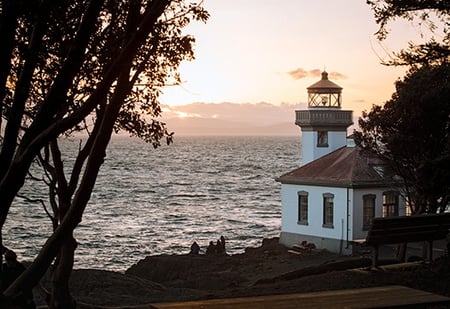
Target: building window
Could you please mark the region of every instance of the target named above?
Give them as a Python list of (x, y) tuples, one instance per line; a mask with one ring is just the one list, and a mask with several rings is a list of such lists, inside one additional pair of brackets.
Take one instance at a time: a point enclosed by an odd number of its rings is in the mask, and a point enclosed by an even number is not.
[(375, 197), (377, 197), (373, 194), (363, 195), (363, 230), (368, 230), (370, 227), (375, 216)]
[(317, 147), (328, 147), (328, 131), (318, 131), (317, 134)]
[(333, 228), (333, 221), (334, 205), (333, 201), (334, 197), (334, 195), (329, 193), (325, 193), (324, 195), (323, 193), (323, 227), (332, 228)]
[(389, 191), (383, 193), (383, 217), (398, 216), (399, 210), (399, 192), (395, 191)]
[(298, 192), (298, 224), (307, 225), (308, 223), (308, 193), (304, 191), (300, 191), (302, 192)]

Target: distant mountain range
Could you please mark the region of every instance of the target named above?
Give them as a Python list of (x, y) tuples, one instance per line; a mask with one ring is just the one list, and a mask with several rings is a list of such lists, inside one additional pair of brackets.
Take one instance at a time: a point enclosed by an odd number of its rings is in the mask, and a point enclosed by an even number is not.
[(173, 132), (177, 135), (231, 135), (270, 136), (279, 136), (300, 135), (300, 128), (295, 125), (294, 121), (290, 122), (281, 122), (277, 124), (269, 124), (257, 125), (253, 123), (245, 122), (232, 121), (210, 118), (186, 117), (181, 118), (173, 118), (165, 120), (169, 131)]
[[(163, 106), (163, 117), (162, 121), (166, 122), (169, 130), (174, 132), (179, 135), (261, 135), (269, 136), (272, 135), (301, 136), (301, 129), (295, 125), (295, 111), (308, 108), (306, 103), (290, 104), (284, 103), (275, 105), (263, 102), (259, 103), (231, 103), (227, 102), (219, 103), (205, 103), (199, 102), (178, 106)], [(355, 118), (353, 123), (357, 124), (357, 118)]]

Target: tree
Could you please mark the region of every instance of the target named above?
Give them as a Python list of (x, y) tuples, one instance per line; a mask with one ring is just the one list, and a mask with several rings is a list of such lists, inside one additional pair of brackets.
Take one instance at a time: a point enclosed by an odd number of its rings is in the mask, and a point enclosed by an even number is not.
[[(98, 0), (85, 1), (67, 0), (45, 0), (32, 2), (26, 1), (6, 0), (1, 2), (0, 35), (3, 41), (0, 47), (0, 111), (1, 115), (0, 186), (0, 233), (15, 196), (24, 183), (31, 165), (38, 158), (49, 175), (49, 193), (54, 231), (30, 267), (4, 292), (0, 302), (0, 307), (5, 307), (7, 302), (22, 291), (35, 286), (57, 255), (51, 308), (70, 308), (75, 306), (68, 290), (68, 279), (73, 266), (73, 256), (76, 245), (72, 232), (81, 221), (105, 155), (106, 148), (113, 132), (124, 131), (143, 139), (157, 147), (164, 138), (170, 143), (173, 136), (157, 118), (161, 112), (158, 99), (162, 87), (170, 83), (180, 83), (177, 68), (182, 61), (192, 59), (194, 38), (181, 31), (192, 20), (207, 21), (208, 14), (199, 3), (192, 3), (187, 0), (120, 1)], [(78, 131), (87, 131), (87, 140), (81, 145), (69, 174), (64, 173), (70, 168), (63, 164), (57, 139)]]
[[(444, 62), (450, 60), (450, 31), (448, 27), (450, 26), (450, 2), (446, 0), (366, 0), (367, 4), (371, 6), (377, 23), (380, 27), (376, 34), (378, 39), (381, 41), (385, 39), (389, 33), (388, 24), (397, 19), (405, 19), (409, 21), (413, 21), (417, 20), (419, 27), (425, 26), (433, 34), (429, 41), (419, 44), (409, 42), (407, 49), (404, 49), (397, 53), (395, 51), (391, 59), (383, 62), (383, 64), (390, 65), (396, 65), (435, 64)], [(440, 34), (435, 33), (440, 30)]]
[(374, 152), (386, 160), (395, 172), (404, 179), (406, 194), (412, 208), (412, 213), (443, 211), (450, 202), (450, 108), (450, 63), (445, 63), (440, 65), (412, 68), (404, 78), (396, 82), (396, 91), (384, 106), (373, 106), (369, 113), (365, 112), (359, 122), (360, 130), (355, 132), (355, 140), (357, 144), (364, 148)]

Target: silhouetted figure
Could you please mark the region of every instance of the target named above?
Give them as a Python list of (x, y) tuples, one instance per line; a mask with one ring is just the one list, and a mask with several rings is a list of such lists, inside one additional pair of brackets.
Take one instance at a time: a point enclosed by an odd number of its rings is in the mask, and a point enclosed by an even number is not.
[(222, 235), (220, 238), (220, 240), (222, 248), (222, 253), (226, 253), (225, 240), (224, 236)]
[(191, 246), (190, 250), (190, 254), (198, 255), (200, 251), (200, 248), (198, 244), (196, 244), (198, 243), (194, 241)]
[[(5, 262), (2, 266), (2, 291), (4, 291), (26, 270), (23, 264), (17, 261), (17, 257), (16, 253), (11, 250), (7, 250), (5, 253)], [(23, 308), (35, 308), (32, 291), (31, 290), (22, 293), (13, 297), (14, 299), (14, 303), (18, 305)]]
[(210, 241), (208, 248), (207, 246), (206, 254), (215, 254), (217, 252), (216, 245), (212, 242), (214, 241)]
[(219, 240), (217, 240), (216, 247), (216, 253), (220, 254), (224, 254), (226, 253), (225, 250), (225, 240), (224, 236), (221, 236)]
[(216, 252), (217, 254), (221, 254), (223, 253), (223, 249), (220, 238), (219, 240), (217, 240), (216, 244), (215, 248), (216, 246)]

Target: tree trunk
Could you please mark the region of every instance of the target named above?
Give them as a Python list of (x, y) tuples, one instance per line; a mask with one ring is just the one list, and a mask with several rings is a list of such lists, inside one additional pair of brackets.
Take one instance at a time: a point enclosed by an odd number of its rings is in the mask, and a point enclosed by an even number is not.
[[(81, 180), (69, 210), (58, 227), (49, 238), (33, 262), (3, 294), (6, 299), (21, 291), (33, 288), (43, 276), (57, 255), (61, 254), (61, 259), (55, 272), (54, 285), (67, 284), (63, 289), (58, 286), (54, 293), (62, 293), (54, 297), (55, 303), (68, 294), (68, 281), (72, 270), (74, 250), (76, 245), (73, 235), (73, 231), (82, 219), (83, 213), (90, 198), (100, 167), (103, 163), (106, 148), (109, 142), (120, 109), (132, 85), (128, 81), (131, 64), (136, 51), (145, 40), (159, 17), (170, 3), (170, 0), (153, 1), (147, 10), (139, 30), (135, 33), (111, 67), (95, 92), (88, 98), (96, 104), (96, 98), (101, 98), (105, 96), (112, 82), (118, 77), (118, 83), (125, 84), (124, 88), (118, 87), (106, 111), (108, 116), (96, 121), (101, 121), (100, 131), (97, 135)], [(70, 125), (79, 123), (81, 116), (90, 111), (88, 107), (79, 113), (59, 121), (54, 122), (54, 116), (47, 112), (60, 107), (60, 96), (52, 93), (48, 95), (52, 100), (38, 114), (29, 129), (32, 133), (23, 137), (22, 144), (29, 145), (18, 149), (19, 160), (8, 169), (8, 175), (0, 180), (0, 195), (2, 199), (0, 210), (0, 229), (2, 228), (7, 216), (11, 203), (24, 181), (27, 172), (33, 158), (48, 138), (52, 139), (57, 133)], [(100, 8), (102, 1), (92, 1), (93, 5)], [(56, 87), (59, 95), (65, 91), (62, 87)], [(6, 308), (3, 300), (0, 296), (0, 308)], [(71, 308), (58, 303), (56, 308)], [(69, 246), (61, 251), (61, 246)], [(70, 79), (65, 76), (64, 81)], [(21, 173), (14, 173), (16, 170)], [(69, 74), (74, 70), (69, 70)], [(48, 126), (51, 121), (52, 125)]]
[[(62, 242), (58, 255), (56, 258), (54, 271), (52, 275), (52, 292), (49, 305), (49, 308), (53, 309), (66, 308), (71, 309), (76, 307), (76, 304), (70, 293), (69, 282), (74, 263), (74, 255), (77, 245), (72, 230)], [(71, 202), (70, 202), (73, 194), (68, 188), (63, 175), (63, 166), (59, 149), (55, 140), (52, 146), (55, 164), (55, 168), (58, 172), (59, 186), (58, 194), (60, 203), (59, 208), (59, 222), (62, 222), (70, 208)]]
[(49, 308), (54, 309), (69, 309), (76, 308), (76, 304), (71, 294), (70, 295), (69, 282), (70, 276), (73, 268), (74, 260), (74, 253), (77, 247), (77, 243), (72, 234), (64, 242), (61, 248), (59, 255), (57, 259), (58, 262), (55, 267), (54, 272), (52, 276), (52, 293), (50, 301)]

